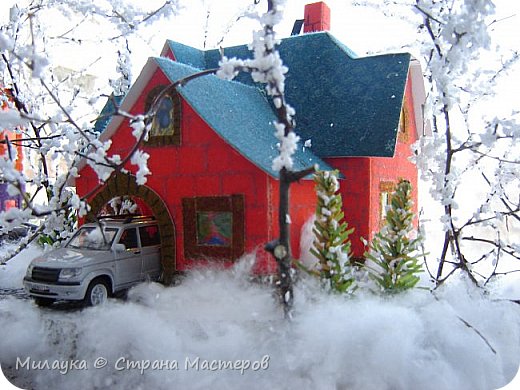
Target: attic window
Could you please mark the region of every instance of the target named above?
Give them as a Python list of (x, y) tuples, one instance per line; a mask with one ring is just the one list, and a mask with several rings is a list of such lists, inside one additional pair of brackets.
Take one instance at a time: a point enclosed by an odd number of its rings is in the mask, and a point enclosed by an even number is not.
[(387, 211), (387, 207), (390, 206), (392, 193), (395, 192), (396, 187), (396, 183), (391, 181), (381, 181), (379, 186), (380, 192), (380, 225), (383, 225), (386, 218)]
[(145, 112), (149, 111), (153, 104), (157, 104), (157, 110), (152, 120), (150, 134), (146, 145), (152, 146), (181, 145), (181, 103), (179, 94), (175, 91), (170, 92), (161, 97), (159, 101), (155, 102), (159, 95), (167, 86), (165, 85), (160, 85), (153, 88), (146, 97), (145, 106)]
[(239, 195), (226, 196), (204, 197), (182, 198), (184, 232), (184, 249), (186, 258), (208, 258), (226, 260), (235, 260), (243, 254), (245, 238), (244, 227), (244, 195)]
[(403, 102), (403, 107), (402, 107), (400, 116), (398, 134), (398, 140), (401, 142), (406, 143), (410, 140), (410, 136), (409, 113), (406, 107), (407, 103), (407, 99), (406, 98)]

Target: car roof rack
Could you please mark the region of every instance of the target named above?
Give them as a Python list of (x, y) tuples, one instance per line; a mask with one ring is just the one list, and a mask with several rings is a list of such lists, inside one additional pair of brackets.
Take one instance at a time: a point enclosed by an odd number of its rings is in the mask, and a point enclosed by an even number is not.
[(122, 222), (126, 224), (127, 223), (138, 221), (154, 221), (156, 216), (150, 215), (128, 214), (122, 214), (120, 215), (108, 215), (98, 216), (97, 218), (98, 220), (109, 219), (118, 220), (122, 220)]

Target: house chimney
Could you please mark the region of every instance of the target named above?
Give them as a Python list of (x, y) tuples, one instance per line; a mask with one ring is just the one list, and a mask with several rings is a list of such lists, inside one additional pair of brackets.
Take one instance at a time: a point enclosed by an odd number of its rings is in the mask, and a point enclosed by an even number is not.
[(330, 31), (330, 8), (323, 2), (317, 2), (315, 3), (305, 5), (304, 18), (304, 33), (314, 32), (319, 31)]

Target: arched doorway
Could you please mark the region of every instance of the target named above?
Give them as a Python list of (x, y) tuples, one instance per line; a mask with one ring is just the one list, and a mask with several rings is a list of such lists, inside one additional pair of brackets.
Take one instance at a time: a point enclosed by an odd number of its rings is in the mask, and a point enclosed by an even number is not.
[(86, 221), (93, 221), (106, 204), (115, 197), (132, 196), (142, 199), (151, 210), (158, 223), (161, 237), (162, 248), (161, 252), (163, 272), (163, 281), (167, 284), (171, 283), (174, 274), (176, 270), (176, 254), (175, 231), (173, 220), (166, 205), (160, 196), (150, 188), (146, 186), (137, 184), (135, 176), (130, 174), (118, 173), (106, 182), (105, 186), (89, 201), (91, 209), (86, 217)]

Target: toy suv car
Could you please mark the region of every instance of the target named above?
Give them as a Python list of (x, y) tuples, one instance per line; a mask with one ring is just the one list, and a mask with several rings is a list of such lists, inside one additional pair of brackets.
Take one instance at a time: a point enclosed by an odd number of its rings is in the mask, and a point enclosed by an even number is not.
[(156, 280), (161, 276), (160, 238), (158, 225), (153, 217), (135, 216), (112, 216), (99, 218), (99, 222), (84, 224), (63, 247), (46, 253), (32, 260), (23, 281), (25, 289), (35, 300), (38, 305), (45, 306), (52, 304), (55, 300), (82, 300), (88, 305), (96, 305), (104, 303), (110, 295), (123, 291), (147, 279)]

